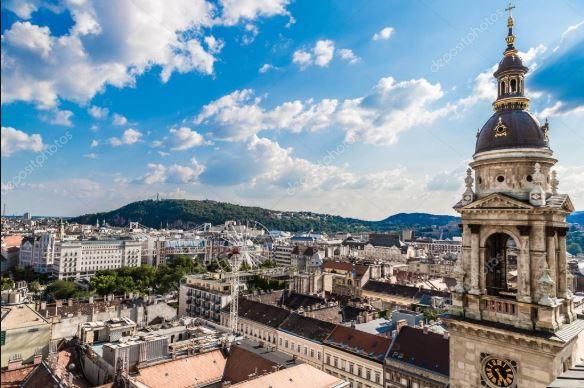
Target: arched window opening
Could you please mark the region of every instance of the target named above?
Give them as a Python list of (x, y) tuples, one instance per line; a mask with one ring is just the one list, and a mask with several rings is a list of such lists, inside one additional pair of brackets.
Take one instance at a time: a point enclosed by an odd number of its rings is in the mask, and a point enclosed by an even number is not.
[(517, 248), (514, 239), (504, 233), (495, 233), (488, 238), (485, 245), (486, 253), (485, 264), (486, 284), (487, 294), (495, 296), (514, 298), (516, 294), (517, 284)]
[(501, 81), (501, 89), (500, 94), (502, 95), (506, 93), (506, 85), (505, 81)]
[(510, 92), (512, 93), (515, 93), (517, 90), (517, 81), (514, 79), (513, 78), (510, 82), (510, 90), (511, 88)]

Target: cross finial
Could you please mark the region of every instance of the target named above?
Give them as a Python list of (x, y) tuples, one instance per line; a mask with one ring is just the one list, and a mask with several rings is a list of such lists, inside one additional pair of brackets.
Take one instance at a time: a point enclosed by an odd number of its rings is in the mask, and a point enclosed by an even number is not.
[(505, 10), (509, 12), (509, 17), (513, 16), (512, 15), (512, 10), (517, 7), (512, 5), (512, 2), (510, 1), (508, 6)]

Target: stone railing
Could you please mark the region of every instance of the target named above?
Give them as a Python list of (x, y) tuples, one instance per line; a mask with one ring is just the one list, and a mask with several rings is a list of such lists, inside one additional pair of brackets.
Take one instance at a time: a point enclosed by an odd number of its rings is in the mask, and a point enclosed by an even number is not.
[(517, 306), (514, 301), (498, 299), (484, 299), (485, 310), (497, 313), (505, 314), (510, 315), (517, 315)]

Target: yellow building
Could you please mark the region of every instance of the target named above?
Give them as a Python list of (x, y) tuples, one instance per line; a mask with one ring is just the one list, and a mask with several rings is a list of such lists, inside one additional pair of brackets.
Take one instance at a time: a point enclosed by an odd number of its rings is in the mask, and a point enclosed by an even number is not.
[(49, 322), (27, 305), (22, 304), (20, 305), (10, 306), (1, 308), (1, 336), (0, 340), (1, 350), (1, 368), (7, 368), (10, 363), (10, 368), (16, 368), (23, 364), (36, 362), (37, 363), (48, 354), (51, 328), (51, 326)]

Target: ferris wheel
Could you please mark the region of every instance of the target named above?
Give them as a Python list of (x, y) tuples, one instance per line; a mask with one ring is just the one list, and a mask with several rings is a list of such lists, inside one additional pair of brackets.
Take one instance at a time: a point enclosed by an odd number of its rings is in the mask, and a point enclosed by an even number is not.
[(271, 260), (271, 251), (273, 244), (273, 240), (267, 228), (259, 222), (251, 221), (244, 224), (237, 224), (234, 222), (227, 222), (224, 236), (230, 247), (229, 259), (228, 261), (231, 268), (230, 278), (231, 298), (229, 327), (234, 334), (238, 332), (238, 310), (239, 292), (241, 291), (240, 278), (240, 271), (244, 262), (249, 269), (257, 268), (264, 262)]

